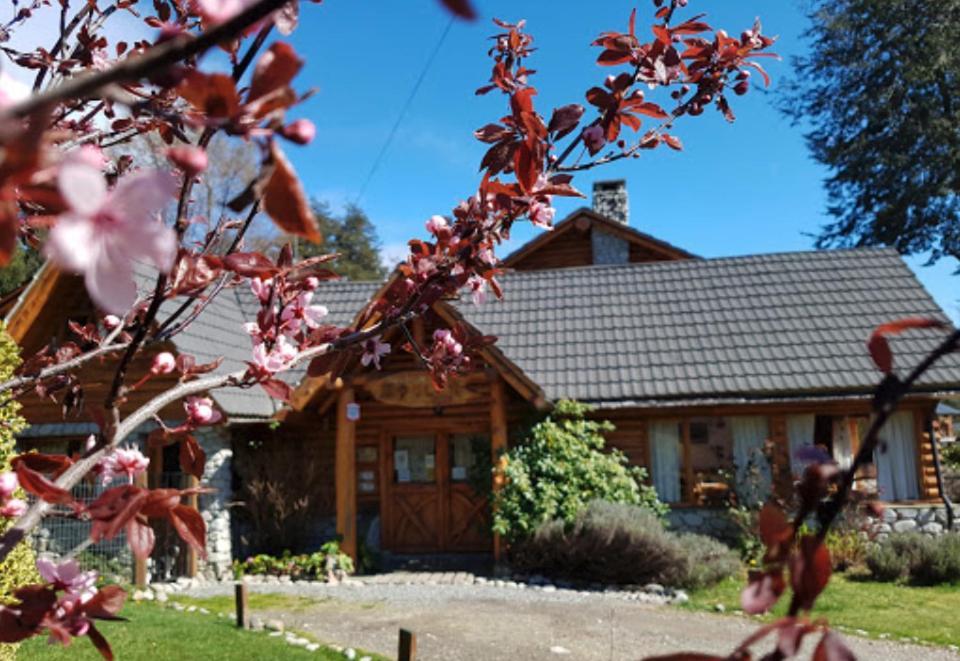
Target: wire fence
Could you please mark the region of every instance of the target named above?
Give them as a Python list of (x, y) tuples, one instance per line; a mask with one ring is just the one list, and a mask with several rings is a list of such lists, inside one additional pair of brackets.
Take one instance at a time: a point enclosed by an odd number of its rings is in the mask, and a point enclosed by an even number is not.
[[(56, 509), (45, 518), (33, 534), (34, 549), (40, 554), (48, 554), (60, 558), (71, 556), (76, 558), (84, 570), (96, 570), (103, 576), (120, 582), (133, 581), (134, 559), (122, 530), (111, 540), (102, 540), (95, 544), (90, 542), (91, 522), (75, 518), (69, 510)], [(172, 580), (186, 573), (186, 548), (170, 525), (164, 521), (154, 523), (155, 547), (147, 566), (152, 580)], [(72, 489), (72, 495), (77, 502), (83, 505), (89, 504), (116, 483), (104, 486), (98, 481), (83, 481)], [(178, 471), (156, 475), (157, 484), (150, 484), (155, 488), (186, 488), (188, 477)]]
[[(97, 570), (101, 575), (115, 580), (126, 581), (132, 580), (134, 560), (122, 531), (111, 540), (102, 540), (95, 544), (89, 543), (91, 522), (77, 519), (67, 510), (57, 509), (45, 518), (34, 533), (34, 547), (38, 553), (52, 555), (57, 557), (74, 556), (84, 570)], [(104, 486), (98, 481), (83, 481), (71, 490), (74, 498), (78, 503), (85, 505), (91, 503), (112, 485)]]

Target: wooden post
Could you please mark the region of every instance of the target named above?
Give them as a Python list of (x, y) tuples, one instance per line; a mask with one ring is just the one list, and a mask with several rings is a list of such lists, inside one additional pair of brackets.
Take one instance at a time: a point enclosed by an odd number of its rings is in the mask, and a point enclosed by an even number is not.
[(247, 584), (241, 581), (235, 585), (236, 615), (236, 627), (246, 629), (248, 624), (247, 620), (249, 612), (248, 603), (248, 591)]
[(683, 501), (689, 504), (694, 504), (695, 487), (694, 482), (695, 477), (694, 474), (692, 458), (692, 449), (690, 435), (690, 422), (687, 418), (681, 421), (681, 436), (684, 477), (685, 484), (684, 486)]
[[(147, 563), (146, 559), (141, 559), (135, 556), (134, 563), (134, 576), (133, 581), (135, 586), (141, 589), (147, 587)], [(148, 477), (146, 473), (141, 473), (135, 477), (134, 482), (135, 486), (142, 488), (148, 488)]]
[[(506, 410), (506, 395), (503, 380), (496, 375), (491, 383), (491, 454), (492, 465), (497, 467), (497, 472), (494, 476), (493, 483), (493, 488), (496, 492), (502, 485), (503, 477), (500, 462), (501, 454), (507, 450), (508, 428)], [(499, 563), (502, 553), (502, 541), (498, 533), (494, 533), (494, 561)]]
[(337, 410), (335, 473), (337, 531), (341, 538), (341, 550), (357, 561), (356, 501), (356, 475), (355, 422), (347, 419), (347, 406), (354, 402), (354, 391), (352, 387), (345, 387), (339, 392)]
[(415, 633), (405, 629), (399, 629), (399, 636), (398, 661), (415, 661), (416, 655), (416, 648), (417, 646)]
[[(187, 544), (187, 565), (186, 567), (187, 575), (192, 578), (196, 577), (198, 573), (198, 555), (195, 549), (191, 546)], [(198, 495), (194, 493), (187, 497), (187, 506), (198, 511)], [(194, 475), (189, 475), (187, 481), (188, 488), (195, 488), (199, 485), (199, 481)]]

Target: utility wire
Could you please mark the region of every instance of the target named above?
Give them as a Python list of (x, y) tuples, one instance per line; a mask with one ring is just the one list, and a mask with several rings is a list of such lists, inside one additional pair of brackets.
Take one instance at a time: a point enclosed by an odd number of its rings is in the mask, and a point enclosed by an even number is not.
[(425, 63), (409, 95), (405, 101), (397, 118), (373, 163), (354, 201), (354, 205), (358, 205), (379, 168), (390, 146), (418, 92), (449, 33), (455, 21), (455, 17), (451, 15), (439, 39)]

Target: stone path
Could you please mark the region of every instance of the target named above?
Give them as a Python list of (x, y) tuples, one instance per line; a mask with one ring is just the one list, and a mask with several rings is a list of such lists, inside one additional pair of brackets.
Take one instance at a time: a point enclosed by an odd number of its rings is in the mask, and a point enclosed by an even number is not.
[[(251, 591), (292, 594), (316, 598), (318, 603), (298, 612), (261, 612), (257, 617), (283, 620), (288, 628), (308, 632), (320, 640), (357, 646), (395, 658), (398, 628), (409, 628), (419, 635), (419, 660), (469, 661), (582, 659), (588, 661), (639, 659), (647, 655), (689, 650), (727, 654), (757, 625), (747, 618), (696, 613), (669, 606), (658, 606), (622, 593), (568, 590), (551, 585), (522, 588), (515, 582), (475, 584), (469, 575), (446, 574), (421, 576), (397, 574), (353, 580), (337, 586), (314, 583), (286, 583), (251, 585)], [(959, 660), (960, 655), (950, 650), (847, 636), (848, 642), (861, 660), (918, 661)], [(186, 593), (198, 597), (232, 593), (232, 584), (210, 584), (189, 588)]]

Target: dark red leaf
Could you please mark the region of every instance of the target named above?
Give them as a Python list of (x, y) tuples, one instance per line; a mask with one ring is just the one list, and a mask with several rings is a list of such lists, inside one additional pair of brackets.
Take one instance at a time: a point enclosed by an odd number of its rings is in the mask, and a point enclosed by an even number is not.
[(790, 565), (791, 581), (795, 599), (802, 610), (811, 610), (817, 598), (829, 582), (832, 571), (831, 561), (829, 552), (825, 545), (812, 535), (806, 535), (800, 539), (797, 551), (792, 555)]
[(888, 374), (892, 372), (893, 366), (893, 356), (887, 338), (891, 336), (895, 336), (912, 329), (933, 328), (944, 328), (945, 324), (941, 320), (919, 317), (908, 317), (883, 324), (877, 327), (870, 336), (867, 344), (871, 357), (879, 370)]
[(678, 137), (668, 134), (664, 133), (662, 137), (663, 141), (671, 148), (677, 151), (683, 151), (683, 146), (681, 141)]
[(30, 468), (24, 462), (18, 462), (13, 464), (20, 486), (29, 493), (49, 503), (56, 504), (69, 504), (74, 502), (70, 492), (58, 486), (49, 480), (40, 473)]
[(824, 634), (813, 653), (812, 661), (856, 661), (856, 657), (843, 641), (838, 634), (832, 631), (828, 630)]
[(284, 42), (274, 42), (270, 47), (259, 59), (254, 69), (250, 87), (247, 97), (248, 103), (257, 99), (279, 88), (287, 87), (303, 65), (303, 60), (299, 58), (292, 47)]
[(584, 107), (578, 104), (571, 104), (560, 107), (554, 110), (548, 125), (548, 132), (556, 134), (555, 139), (559, 140), (574, 130), (578, 124), (585, 110)]
[(124, 604), (126, 597), (126, 593), (124, 589), (118, 585), (108, 585), (100, 588), (95, 595), (83, 604), (83, 611), (85, 615), (94, 619), (115, 620), (122, 620), (117, 616)]
[(101, 494), (97, 499), (87, 506), (87, 511), (93, 522), (91, 529), (91, 539), (95, 543), (105, 539), (113, 539), (121, 529), (126, 527), (127, 523), (137, 515), (147, 500), (149, 491), (132, 485), (125, 485), (109, 489)]
[(476, 13), (469, 0), (441, 0), (442, 4), (450, 11), (459, 17), (468, 20), (472, 20), (476, 18)]
[(181, 538), (198, 552), (202, 558), (206, 558), (205, 542), (206, 536), (206, 528), (204, 520), (197, 510), (185, 505), (179, 505), (170, 510), (168, 518)]
[(200, 112), (212, 118), (228, 118), (233, 116), (239, 111), (239, 99), (233, 79), (230, 75), (218, 73), (210, 74), (205, 74), (195, 69), (189, 69), (178, 89), (179, 94)]
[(765, 546), (772, 547), (777, 545), (790, 538), (793, 533), (792, 527), (789, 523), (785, 514), (778, 506), (768, 503), (763, 506), (758, 516), (758, 533)]
[(233, 253), (224, 258), (224, 266), (228, 269), (244, 277), (249, 277), (270, 278), (280, 271), (275, 264), (261, 253), (255, 252), (248, 252), (246, 253)]
[(503, 139), (511, 136), (513, 131), (499, 124), (491, 123), (476, 130), (474, 134), (477, 139), (483, 142), (491, 144), (498, 142)]
[(110, 645), (106, 639), (96, 628), (93, 624), (90, 624), (86, 634), (104, 659), (108, 661), (113, 661), (114, 657)]
[(259, 383), (264, 391), (271, 397), (285, 402), (289, 402), (293, 392), (291, 386), (283, 381), (278, 379), (270, 379)]
[(145, 521), (141, 521), (139, 516), (133, 518), (127, 523), (126, 530), (127, 542), (134, 556), (142, 560), (149, 558), (155, 545), (155, 534), (153, 528)]
[(182, 471), (187, 474), (192, 475), (198, 479), (202, 479), (205, 466), (206, 456), (204, 451), (194, 437), (188, 434), (183, 437), (180, 441), (179, 454), (179, 461)]
[(264, 209), (278, 227), (290, 234), (301, 236), (317, 244), (322, 240), (316, 220), (302, 186), (292, 166), (275, 141), (270, 144), (274, 170), (264, 189), (262, 201)]
[(744, 611), (749, 614), (760, 614), (768, 612), (776, 603), (785, 590), (785, 582), (781, 572), (776, 571), (758, 572), (751, 576), (749, 584), (741, 593), (741, 605)]

